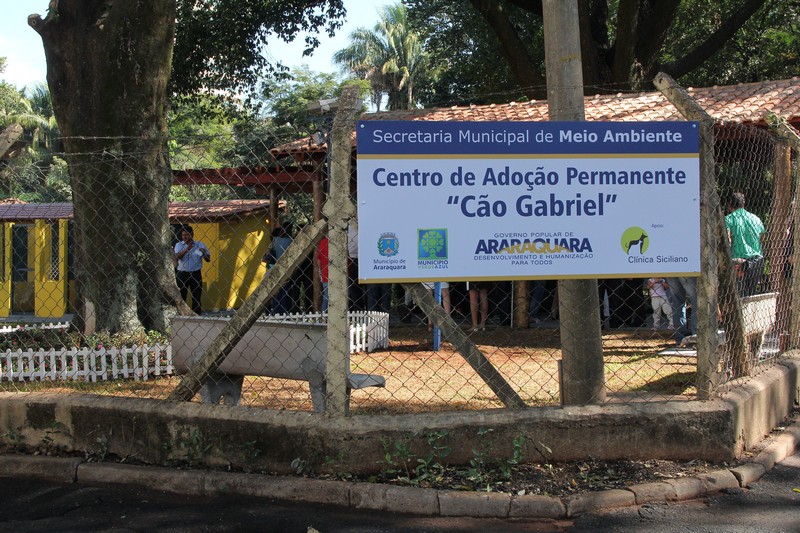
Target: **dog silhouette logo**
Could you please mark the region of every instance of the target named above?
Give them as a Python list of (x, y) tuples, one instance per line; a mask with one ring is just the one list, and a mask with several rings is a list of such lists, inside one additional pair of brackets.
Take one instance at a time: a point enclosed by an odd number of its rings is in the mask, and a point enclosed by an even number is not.
[(633, 226), (624, 231), (621, 237), (621, 245), (626, 254), (629, 255), (638, 251), (639, 255), (641, 255), (645, 253), (649, 247), (650, 241), (649, 237), (645, 230), (639, 227)]

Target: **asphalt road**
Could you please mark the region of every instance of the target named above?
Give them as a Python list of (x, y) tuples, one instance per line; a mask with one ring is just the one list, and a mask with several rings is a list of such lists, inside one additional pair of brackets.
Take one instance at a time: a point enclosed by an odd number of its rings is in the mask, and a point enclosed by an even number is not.
[(713, 532), (740, 533), (768, 532), (773, 533), (800, 533), (800, 493), (793, 489), (800, 490), (800, 454), (796, 451), (794, 455), (788, 457), (747, 489), (739, 489), (717, 494), (703, 500), (666, 504), (648, 504), (638, 507), (620, 509), (610, 512), (589, 514), (578, 518), (573, 527), (566, 530), (572, 532), (624, 532), (671, 533), (678, 532), (709, 533)]
[(651, 504), (582, 516), (574, 520), (553, 521), (535, 520), (509, 520), (427, 517), (359, 511), (313, 505), (291, 504), (247, 497), (191, 497), (123, 485), (92, 486), (80, 483), (66, 485), (31, 479), (0, 478), (0, 531), (19, 532), (151, 531), (168, 532), (238, 532), (247, 531), (319, 533), (426, 532), (524, 532), (537, 531), (600, 532), (724, 532), (728, 533), (775, 532), (800, 533), (800, 494), (792, 489), (800, 488), (800, 452), (788, 457), (749, 488), (712, 496), (703, 500), (665, 504)]

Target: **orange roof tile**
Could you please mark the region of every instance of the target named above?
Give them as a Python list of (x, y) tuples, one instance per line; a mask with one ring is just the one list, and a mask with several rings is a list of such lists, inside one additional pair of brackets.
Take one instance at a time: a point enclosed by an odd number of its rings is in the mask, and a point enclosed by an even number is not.
[(270, 200), (214, 200), (212, 201), (176, 202), (169, 203), (169, 220), (174, 221), (196, 221), (231, 218), (253, 213), (259, 211), (269, 210)]
[[(269, 200), (219, 200), (215, 201), (175, 202), (169, 204), (168, 216), (171, 222), (192, 222), (208, 220), (231, 218), (255, 212), (268, 210), (270, 202)], [(51, 203), (9, 204), (1, 203), (0, 208), (0, 221), (7, 221), (28, 222), (39, 219), (50, 220), (73, 218), (73, 205), (69, 203)]]
[[(718, 87), (690, 88), (686, 91), (714, 118), (721, 122), (744, 123), (748, 122), (761, 123), (767, 113), (774, 113), (794, 121), (800, 120), (800, 77), (786, 80), (767, 81)], [(547, 101), (530, 101), (532, 102), (405, 111), (401, 110), (363, 115), (363, 120), (440, 120), (463, 121), (544, 121), (548, 119)], [(584, 98), (585, 118), (590, 121), (647, 121), (684, 120), (680, 114), (659, 91), (635, 94), (599, 95)]]
[(0, 220), (5, 221), (27, 222), (39, 219), (51, 220), (64, 219), (71, 219), (73, 215), (72, 203), (4, 203), (0, 205)]
[[(751, 123), (764, 124), (764, 116), (771, 112), (784, 117), (791, 123), (800, 123), (800, 78), (795, 77), (790, 79), (720, 86), (687, 89), (688, 93), (715, 119), (721, 124), (732, 123)], [(480, 105), (458, 107), (387, 111), (361, 115), (360, 120), (478, 121), (548, 121), (547, 102), (543, 100), (519, 103)], [(660, 92), (589, 96), (584, 99), (585, 117), (587, 121), (653, 121), (684, 120), (680, 114)], [(304, 152), (325, 152), (325, 144), (316, 145), (306, 137), (273, 149), (272, 154), (277, 155)]]

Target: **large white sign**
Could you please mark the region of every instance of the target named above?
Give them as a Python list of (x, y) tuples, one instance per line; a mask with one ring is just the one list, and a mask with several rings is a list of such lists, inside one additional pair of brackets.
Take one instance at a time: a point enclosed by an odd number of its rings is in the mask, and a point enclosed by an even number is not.
[(360, 120), (357, 127), (358, 166), (359, 277), (362, 281), (382, 282), (633, 277), (652, 275), (691, 276), (700, 274), (699, 199), (699, 139), (697, 122), (603, 123), (571, 122), (428, 122)]

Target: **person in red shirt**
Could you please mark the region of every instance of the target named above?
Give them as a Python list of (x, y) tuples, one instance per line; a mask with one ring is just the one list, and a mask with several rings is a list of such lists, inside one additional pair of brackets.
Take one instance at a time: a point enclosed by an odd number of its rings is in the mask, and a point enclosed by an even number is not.
[(324, 237), (317, 246), (315, 257), (318, 265), (323, 289), (322, 304), (322, 311), (326, 312), (328, 308), (328, 275), (329, 271), (328, 250), (328, 238)]

